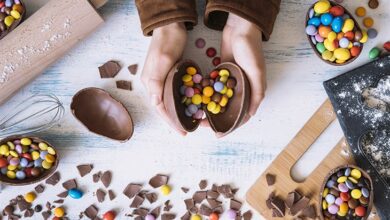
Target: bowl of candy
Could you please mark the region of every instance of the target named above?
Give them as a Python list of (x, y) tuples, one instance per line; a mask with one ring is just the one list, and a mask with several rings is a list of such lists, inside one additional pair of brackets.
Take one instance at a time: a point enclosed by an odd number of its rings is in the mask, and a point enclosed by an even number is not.
[(0, 40), (17, 27), (24, 19), (26, 14), (26, 10), (24, 5), (22, 1), (20, 0), (0, 0)]

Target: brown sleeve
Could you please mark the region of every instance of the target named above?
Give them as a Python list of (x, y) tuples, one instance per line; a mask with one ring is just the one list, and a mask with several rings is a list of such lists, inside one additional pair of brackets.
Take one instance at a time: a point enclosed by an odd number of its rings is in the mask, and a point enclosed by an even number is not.
[(268, 40), (272, 32), (276, 17), (279, 11), (280, 3), (281, 0), (209, 0), (206, 7), (205, 18), (205, 25), (213, 29), (219, 30), (223, 29), (226, 23), (229, 12), (233, 13), (255, 24), (262, 30), (263, 34), (265, 40)]
[(151, 36), (154, 29), (171, 23), (178, 22), (185, 22), (187, 29), (192, 29), (193, 26), (197, 24), (197, 20), (196, 5), (195, 0), (135, 0), (141, 22), (142, 29), (145, 36)]

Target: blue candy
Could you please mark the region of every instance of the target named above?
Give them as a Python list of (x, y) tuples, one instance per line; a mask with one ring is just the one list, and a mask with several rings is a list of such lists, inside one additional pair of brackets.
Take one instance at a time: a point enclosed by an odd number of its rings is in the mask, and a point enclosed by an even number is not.
[(8, 168), (6, 167), (4, 167), (0, 169), (0, 171), (3, 175), (7, 175), (6, 174), (8, 170)]
[(321, 23), (321, 22), (320, 18), (316, 17), (312, 17), (314, 18), (309, 19), (307, 24), (310, 25), (314, 25), (312, 26), (318, 27)]
[(188, 107), (188, 109), (189, 113), (194, 114), (198, 111), (198, 107), (196, 105), (192, 104), (191, 103)]
[(224, 84), (221, 82), (216, 82), (214, 85), (214, 90), (218, 92), (221, 92), (224, 88)]
[(309, 18), (312, 18), (314, 15), (314, 9), (312, 9), (314, 8), (310, 9), (309, 14)]
[(29, 162), (28, 161), (26, 158), (21, 158), (20, 162), (20, 166), (23, 167), (27, 167)]
[(40, 156), (41, 159), (44, 160), (46, 155), (49, 153), (46, 151), (41, 151)]
[(44, 161), (40, 158), (38, 158), (38, 159), (34, 161), (34, 166), (37, 167), (42, 167), (42, 162)]
[(329, 13), (324, 13), (326, 14), (321, 15), (321, 23), (326, 26), (330, 25), (331, 24), (333, 20), (333, 16)]
[(8, 7), (12, 7), (13, 3), (13, 1), (11, 0), (6, 0), (5, 2), (5, 6)]
[(192, 117), (192, 115), (188, 108), (186, 108), (185, 111), (185, 115), (188, 117)]
[(26, 178), (26, 175), (24, 171), (17, 171), (16, 174), (16, 178), (20, 180), (22, 180)]
[(331, 187), (335, 186), (336, 182), (332, 180), (329, 180), (326, 185), (328, 188), (333, 188)]
[(368, 198), (370, 194), (368, 189), (367, 188), (363, 188), (361, 189), (362, 195), (366, 198)]
[(84, 193), (76, 188), (72, 188), (74, 189), (71, 189), (68, 191), (68, 195), (72, 198), (76, 199), (80, 199), (83, 195), (83, 194)]
[(348, 176), (346, 177), (350, 176), (351, 172), (351, 168), (347, 168), (346, 170), (345, 168), (344, 176)]
[(332, 30), (337, 33), (340, 33), (342, 29), (344, 22), (344, 21), (342, 17), (338, 17), (334, 18), (331, 24)]

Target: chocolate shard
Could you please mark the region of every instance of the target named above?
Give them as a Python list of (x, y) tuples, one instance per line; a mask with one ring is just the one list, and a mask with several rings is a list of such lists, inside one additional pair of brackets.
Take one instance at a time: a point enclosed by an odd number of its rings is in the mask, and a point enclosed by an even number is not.
[(154, 188), (157, 188), (167, 184), (169, 179), (169, 177), (165, 175), (158, 174), (156, 175), (150, 179), (149, 184), (151, 186)]
[(138, 215), (144, 217), (149, 213), (149, 209), (143, 208), (138, 208), (133, 210), (133, 215)]
[(195, 204), (194, 203), (193, 199), (186, 199), (185, 201), (184, 199), (185, 206), (186, 204), (186, 209), (189, 210), (194, 207)]
[(218, 191), (218, 186), (215, 184), (213, 184), (211, 188), (212, 191)]
[(53, 185), (53, 186), (57, 184), (60, 180), (60, 174), (58, 171), (56, 172), (47, 179), (46, 179), (45, 183), (46, 181), (46, 184)]
[(68, 195), (68, 191), (65, 191), (57, 195), (57, 197), (64, 198), (66, 198)]
[(220, 194), (216, 191), (210, 190), (208, 190), (207, 193), (207, 197), (210, 198), (217, 199), (218, 198)]
[(31, 209), (27, 209), (24, 213), (24, 217), (27, 218), (32, 217), (34, 214), (34, 210), (30, 208)]
[(54, 203), (61, 204), (65, 203), (64, 202), (64, 200), (62, 199), (58, 199), (60, 200), (55, 200)]
[(159, 196), (155, 193), (149, 193), (145, 194), (146, 199), (148, 200), (150, 204), (152, 204), (157, 201), (158, 197)]
[(99, 182), (102, 174), (100, 170), (99, 172), (98, 172), (94, 174), (93, 175), (93, 182), (95, 183)]
[(232, 209), (236, 211), (239, 211), (241, 209), (242, 205), (242, 203), (234, 199), (231, 199), (230, 202), (230, 209)]
[(195, 192), (193, 196), (193, 199), (196, 205), (196, 203), (201, 203), (203, 200), (207, 198), (207, 192), (205, 191), (199, 191)]
[(207, 206), (208, 205), (203, 204), (200, 206), (199, 213), (200, 214), (204, 216), (210, 216), (211, 212), (212, 214), (212, 209)]
[(37, 193), (43, 193), (45, 188), (42, 184), (37, 185), (35, 188), (34, 188)]
[(100, 74), (101, 78), (113, 78), (118, 74), (121, 69), (121, 67), (119, 63), (111, 60), (102, 65), (103, 66), (98, 67)]
[(42, 216), (44, 220), (45, 220), (49, 219), (51, 215), (51, 211), (49, 210), (42, 212)]
[(144, 219), (140, 216), (138, 216), (133, 219), (135, 220), (142, 220)]
[(176, 215), (174, 214), (168, 213), (164, 213), (161, 217), (162, 220), (172, 220), (176, 218)]
[(212, 209), (214, 209), (222, 204), (223, 203), (215, 199), (209, 198), (208, 197), (207, 201), (211, 208)]
[(285, 214), (285, 204), (283, 200), (278, 197), (274, 197), (271, 201), (271, 204), (273, 208), (274, 209), (278, 212), (277, 217), (282, 216), (282, 218)]
[(128, 67), (129, 72), (133, 75), (137, 75), (136, 74), (138, 70), (138, 64), (133, 64), (129, 66)]
[(100, 203), (104, 202), (106, 194), (106, 192), (104, 190), (100, 189), (99, 188), (96, 192), (96, 196), (99, 203)]
[(133, 200), (130, 206), (132, 208), (139, 208), (142, 204), (144, 201), (144, 197), (140, 196), (141, 195), (136, 195)]
[(187, 211), (181, 218), (181, 220), (190, 220), (191, 218), (191, 213)]
[(272, 209), (273, 207), (271, 203), (271, 202), (275, 196), (275, 192), (271, 192), (273, 193), (269, 193), (271, 194), (269, 195), (267, 201), (266, 199), (266, 204), (269, 209)]
[(123, 80), (120, 80), (116, 81), (116, 86), (118, 89), (129, 90), (127, 91), (132, 91), (132, 83), (131, 81)]
[(173, 207), (170, 203), (170, 200), (167, 200), (164, 204), (164, 208), (162, 209), (166, 212), (169, 212), (172, 208)]
[(275, 208), (272, 208), (272, 217), (284, 217), (284, 215)]
[(184, 193), (188, 193), (189, 192), (189, 188), (183, 187), (181, 187), (181, 189)]
[(17, 203), (19, 210), (23, 212), (24, 211), (31, 208), (32, 204), (30, 203), (29, 203), (23, 199), (19, 200), (18, 199)]
[(290, 208), (298, 201), (302, 198), (301, 194), (299, 192), (295, 191), (291, 192), (287, 195), (287, 198), (285, 202), (287, 207)]
[(207, 186), (208, 185), (207, 180), (201, 180), (199, 183), (199, 188), (202, 190), (204, 190)]
[(63, 183), (62, 182), (62, 186), (67, 190), (68, 190), (72, 189), (77, 188), (77, 183), (75, 179), (71, 179), (67, 181)]
[(86, 216), (90, 219), (94, 219), (97, 215), (98, 214), (98, 210), (96, 206), (92, 205), (90, 205), (84, 212), (85, 216)]
[(270, 186), (274, 185), (276, 180), (276, 176), (272, 174), (267, 173), (266, 176), (266, 181), (268, 185), (269, 186)]
[(108, 190), (108, 193), (110, 201), (114, 200), (116, 197), (115, 193), (111, 190)]
[(231, 186), (226, 184), (225, 184), (223, 185), (222, 185), (218, 187), (217, 188), (217, 192), (218, 192), (224, 196), (226, 198), (232, 198), (234, 196), (232, 190)]
[(160, 216), (161, 208), (161, 206), (159, 206), (155, 208), (150, 212), (155, 218), (156, 219)]
[(213, 212), (219, 213), (217, 214), (222, 214), (224, 211), (223, 207), (221, 206), (219, 206), (215, 208), (214, 207)]
[(112, 178), (112, 174), (111, 171), (106, 171), (102, 174), (101, 179), (101, 180), (103, 184), (107, 189), (111, 183)]
[(251, 220), (253, 215), (251, 211), (252, 210), (250, 210), (246, 211), (243, 215), (243, 219), (246, 220)]
[(139, 184), (135, 184), (131, 183), (130, 184), (129, 183), (125, 189), (124, 188), (123, 194), (127, 196), (130, 200), (131, 199), (141, 191), (142, 187), (143, 186)]
[(82, 165), (78, 165), (77, 168), (81, 177), (83, 177), (91, 172), (93, 168), (93, 165), (91, 164), (80, 164)]
[(302, 214), (303, 216), (311, 219), (315, 219), (317, 215), (316, 216), (316, 211), (314, 206), (312, 205), (309, 206), (304, 209), (303, 208)]
[(290, 214), (294, 216), (295, 215), (308, 206), (308, 205), (310, 201), (310, 199), (304, 196), (305, 197), (303, 197), (293, 205), (290, 209)]

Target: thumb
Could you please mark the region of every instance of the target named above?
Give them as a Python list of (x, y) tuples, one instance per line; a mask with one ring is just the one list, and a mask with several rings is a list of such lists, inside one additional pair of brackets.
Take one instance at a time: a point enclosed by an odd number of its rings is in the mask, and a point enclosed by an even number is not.
[(162, 103), (164, 86), (164, 80), (156, 79), (151, 78), (148, 82), (147, 82), (149, 90), (151, 104), (154, 106), (156, 106)]

